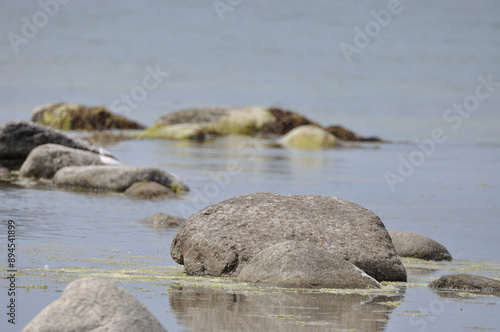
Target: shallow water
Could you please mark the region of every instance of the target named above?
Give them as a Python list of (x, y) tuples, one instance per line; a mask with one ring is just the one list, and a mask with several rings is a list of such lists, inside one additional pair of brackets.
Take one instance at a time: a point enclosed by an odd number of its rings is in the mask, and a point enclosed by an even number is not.
[[(500, 92), (496, 90), (460, 123), (443, 119), (446, 110), (474, 93), (480, 75), (500, 82), (500, 4), (496, 1), (468, 2), (400, 1), (403, 9), (348, 65), (339, 47), (340, 42), (353, 43), (355, 25), (362, 28), (373, 18), (369, 11), (386, 9), (388, 1), (251, 1), (243, 1), (220, 20), (210, 1), (168, 1), (72, 2), (60, 7), (59, 12), (15, 53), (7, 36), (22, 31), (23, 15), (29, 19), (41, 9), (37, 2), (17, 1), (0, 2), (0, 124), (11, 119), (29, 119), (31, 109), (42, 103), (64, 101), (111, 107), (114, 101), (141, 83), (149, 68), (158, 68), (170, 74), (135, 107), (120, 112), (149, 126), (161, 114), (188, 107), (214, 105), (273, 105), (289, 108), (325, 125), (339, 123), (365, 136), (375, 135), (394, 141), (390, 144), (362, 144), (335, 150), (306, 152), (277, 148), (272, 141), (232, 136), (202, 143), (153, 140), (133, 140), (105, 146), (126, 165), (158, 167), (179, 175), (192, 189), (178, 201), (133, 201), (120, 194), (100, 194), (57, 190), (35, 183), (0, 183), (0, 234), (6, 234), (6, 220), (17, 222), (18, 309), (16, 326), (7, 325), (4, 314), (0, 320), (0, 330), (19, 331), (43, 308), (57, 298), (68, 283), (78, 277), (94, 275), (114, 281), (133, 293), (170, 331), (298, 330), (419, 331), (500, 330), (499, 297), (438, 293), (428, 290), (427, 283), (442, 274), (464, 272), (500, 279), (500, 253), (498, 249), (500, 180), (498, 169), (500, 162)], [(351, 200), (375, 212), (390, 230), (407, 230), (430, 236), (446, 246), (455, 259), (453, 263), (430, 263), (404, 259), (410, 279), (406, 285), (386, 284), (380, 292), (359, 292), (288, 290), (242, 284), (229, 280), (186, 277), (169, 256), (169, 248), (176, 229), (152, 228), (138, 221), (159, 212), (185, 217), (206, 206), (228, 198), (259, 191), (336, 196)], [(385, 178), (386, 171), (398, 174), (402, 158), (417, 157), (415, 140), (430, 139), (434, 128), (442, 128), (448, 139), (440, 143), (391, 189)], [(229, 163), (238, 163), (242, 173), (228, 178), (222, 175)], [(6, 255), (5, 236), (1, 236), (0, 255)], [(1, 307), (7, 302), (6, 288), (2, 288)]]

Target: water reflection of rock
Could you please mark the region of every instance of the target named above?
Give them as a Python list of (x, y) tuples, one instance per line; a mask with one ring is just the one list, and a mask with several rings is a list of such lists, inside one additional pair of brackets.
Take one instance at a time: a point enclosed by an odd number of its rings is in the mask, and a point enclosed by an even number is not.
[(171, 290), (169, 296), (171, 307), (175, 312), (180, 324), (197, 331), (251, 331), (255, 330), (270, 331), (330, 331), (334, 329), (353, 329), (359, 331), (383, 331), (390, 314), (395, 307), (396, 302), (401, 301), (404, 293), (393, 295), (375, 295), (351, 294), (274, 292), (254, 294), (231, 294), (220, 291), (190, 287), (182, 287)]

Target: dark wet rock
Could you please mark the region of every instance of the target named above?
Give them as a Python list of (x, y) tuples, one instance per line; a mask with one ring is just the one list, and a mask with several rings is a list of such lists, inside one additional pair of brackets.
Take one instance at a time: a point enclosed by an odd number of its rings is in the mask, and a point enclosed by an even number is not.
[(32, 150), (23, 164), (20, 170), (20, 175), (24, 177), (43, 178), (52, 178), (57, 171), (62, 168), (68, 166), (101, 165), (121, 165), (118, 161), (110, 157), (88, 151), (68, 147), (56, 144), (45, 144), (37, 147)]
[(493, 279), (484, 277), (465, 274), (455, 274), (451, 275), (446, 275), (442, 276), (436, 280), (432, 281), (429, 285), (430, 288), (439, 289), (449, 289), (471, 291), (477, 291), (481, 293), (490, 294), (500, 294), (500, 281)]
[(408, 257), (438, 261), (452, 261), (452, 256), (445, 247), (436, 241), (428, 237), (415, 233), (403, 231), (389, 231), (389, 235), (390, 235), (396, 251), (400, 257)]
[(49, 143), (57, 144), (110, 156), (109, 152), (99, 147), (91, 145), (90, 143), (82, 140), (72, 138), (59, 131), (43, 125), (28, 121), (9, 121), (0, 126), (0, 165), (12, 169), (18, 169), (22, 164), (32, 150), (37, 146)]
[(332, 148), (339, 145), (336, 137), (323, 129), (313, 125), (305, 125), (296, 128), (292, 130), (287, 134), (281, 138), (279, 142), (284, 146), (290, 148), (305, 150), (312, 150)]
[(313, 125), (318, 127), (322, 127), (320, 125), (297, 113), (288, 110), (284, 110), (279, 108), (269, 108), (269, 112), (277, 119), (275, 121), (265, 124), (261, 130), (262, 133), (266, 133), (280, 135), (284, 135), (295, 128), (305, 125)]
[(141, 221), (144, 224), (149, 225), (155, 227), (167, 227), (165, 228), (177, 227), (181, 225), (185, 220), (184, 218), (173, 216), (163, 213), (156, 213), (156, 214)]
[(137, 300), (134, 296), (127, 291), (107, 281), (93, 277), (80, 279), (69, 284), (64, 291), (59, 299), (53, 302), (39, 313), (22, 331), (27, 332), (72, 331), (98, 332), (111, 331), (143, 331), (166, 332), (166, 330), (144, 305)]
[(169, 188), (156, 182), (150, 182), (145, 181), (141, 182), (137, 182), (132, 185), (124, 192), (126, 196), (136, 199), (145, 199), (152, 200), (156, 199), (177, 198), (177, 195)]
[(32, 121), (40, 123), (61, 130), (85, 130), (89, 131), (96, 130), (121, 129), (144, 129), (145, 127), (134, 121), (113, 113), (102, 106), (89, 107), (82, 105), (70, 103), (48, 103), (50, 104), (41, 105), (35, 108), (32, 113)]
[(308, 241), (346, 259), (379, 281), (406, 281), (406, 272), (394, 249), (389, 235), (380, 219), (372, 212), (352, 202), (334, 197), (305, 195), (283, 196), (271, 193), (257, 193), (249, 195), (237, 197), (212, 205), (193, 215), (183, 223), (173, 240), (171, 247), (171, 255), (177, 263), (184, 265), (186, 272), (191, 275), (228, 276), (237, 276), (245, 265), (262, 250), (275, 244), (289, 240)]
[(334, 255), (323, 247), (319, 247), (307, 241), (286, 241), (271, 246), (261, 251), (244, 266), (237, 277), (238, 281), (269, 284), (277, 286), (305, 288), (380, 288), (380, 284), (374, 279), (339, 255)]
[(68, 187), (98, 191), (107, 191), (124, 192), (135, 183), (145, 181), (156, 182), (169, 188), (176, 193), (181, 193), (190, 189), (175, 175), (159, 169), (153, 168), (118, 166), (70, 166), (63, 168), (56, 172), (53, 178), (53, 184), (62, 187)]
[(359, 136), (355, 133), (354, 132), (339, 125), (333, 125), (326, 128), (324, 129), (333, 135), (341, 140), (345, 141), (368, 142), (383, 142), (383, 140), (377, 137), (365, 137)]

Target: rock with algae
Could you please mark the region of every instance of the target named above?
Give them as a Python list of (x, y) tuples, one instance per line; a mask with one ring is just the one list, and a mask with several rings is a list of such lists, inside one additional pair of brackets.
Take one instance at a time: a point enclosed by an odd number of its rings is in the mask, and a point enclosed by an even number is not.
[(98, 106), (90, 107), (83, 105), (71, 103), (51, 103), (38, 106), (32, 111), (31, 120), (57, 129), (64, 130), (85, 130), (89, 131), (98, 130), (121, 129), (143, 129), (144, 126), (123, 116), (113, 113), (102, 106)]
[(451, 274), (449, 275), (445, 275), (433, 281), (429, 285), (429, 287), (435, 289), (451, 289), (455, 290), (476, 291), (480, 293), (489, 294), (493, 294), (500, 295), (500, 281), (493, 279), (484, 277), (465, 274)]

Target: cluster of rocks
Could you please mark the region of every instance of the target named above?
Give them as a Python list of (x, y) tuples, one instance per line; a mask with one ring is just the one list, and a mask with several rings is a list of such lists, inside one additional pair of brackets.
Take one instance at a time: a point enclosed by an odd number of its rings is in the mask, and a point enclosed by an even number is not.
[(128, 196), (136, 198), (160, 198), (171, 197), (178, 193), (182, 193), (190, 189), (175, 175), (157, 168), (135, 167), (125, 166), (115, 159), (108, 151), (82, 140), (72, 138), (57, 130), (34, 122), (26, 121), (10, 121), (0, 126), (0, 166), (12, 170), (19, 169), (19, 176), (23, 178), (50, 179), (54, 186), (97, 191), (104, 191), (127, 192)]
[[(278, 108), (257, 106), (225, 107), (204, 107), (181, 110), (169, 113), (158, 118), (152, 126), (133, 135), (137, 138), (156, 138), (178, 140), (196, 140), (200, 141), (212, 136), (237, 135), (272, 137), (279, 136), (278, 143), (285, 147), (308, 150), (332, 148), (340, 146), (342, 141), (382, 142), (378, 137), (362, 137), (339, 125), (324, 127), (300, 114), (291, 111)], [(62, 130), (85, 130), (130, 129), (144, 129), (143, 125), (119, 115), (115, 114), (101, 106), (90, 107), (71, 103), (51, 103), (36, 107), (32, 113), (32, 121)]]

